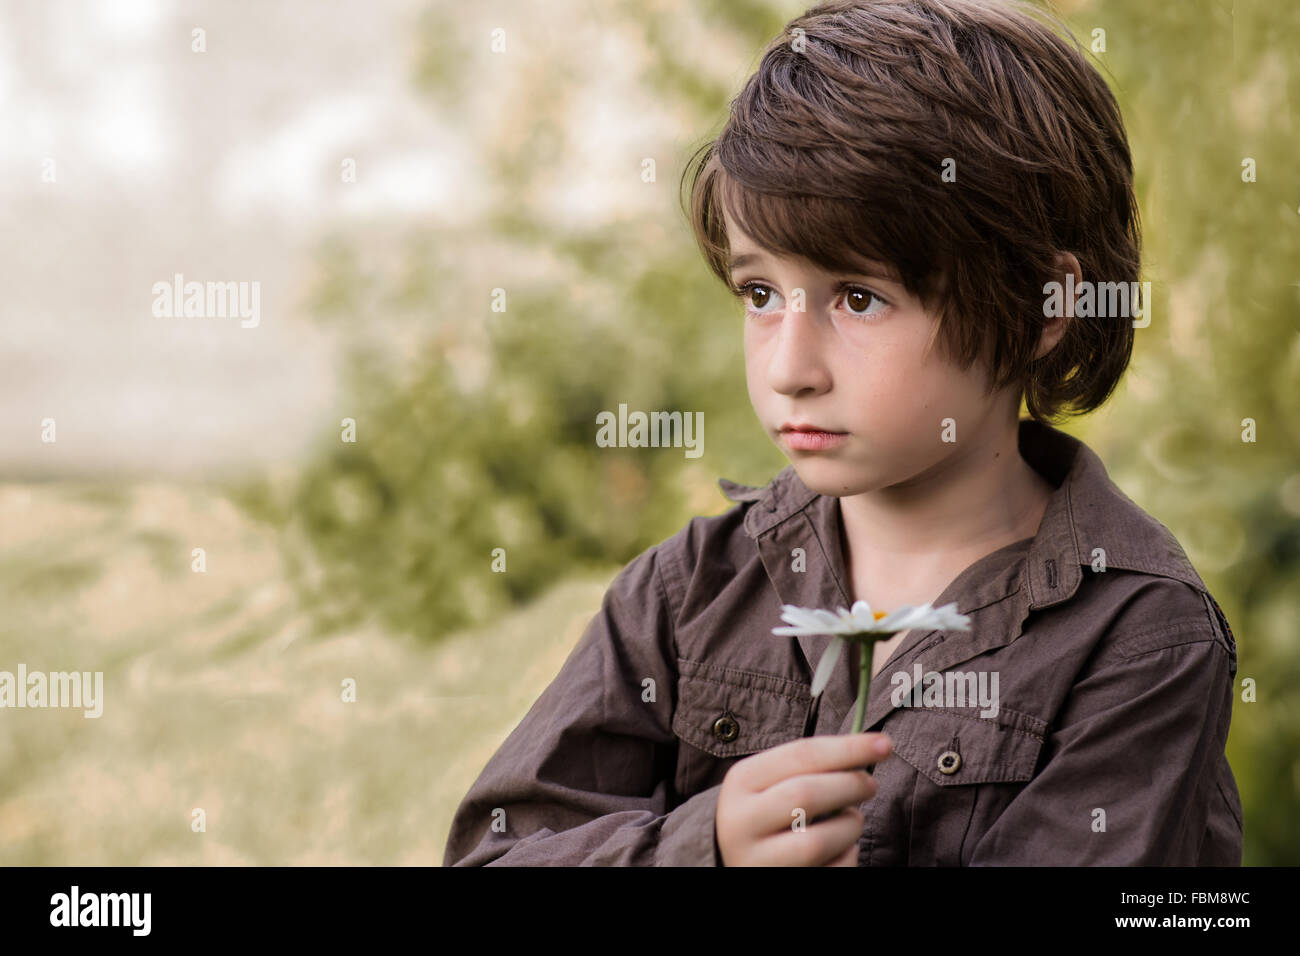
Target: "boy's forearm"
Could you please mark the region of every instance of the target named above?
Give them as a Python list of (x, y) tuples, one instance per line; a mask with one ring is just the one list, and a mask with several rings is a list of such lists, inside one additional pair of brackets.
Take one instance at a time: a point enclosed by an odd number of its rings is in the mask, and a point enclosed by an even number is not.
[[(462, 851), (464, 819), (460, 813), (454, 822), (444, 866), (721, 866), (713, 827), (720, 784), (694, 795), (672, 810), (658, 815), (649, 810), (612, 812), (559, 832), (538, 822), (521, 825), (530, 832), (522, 837), (494, 833), (489, 829), (468, 854)], [(529, 812), (520, 809), (512, 811), (516, 818)]]

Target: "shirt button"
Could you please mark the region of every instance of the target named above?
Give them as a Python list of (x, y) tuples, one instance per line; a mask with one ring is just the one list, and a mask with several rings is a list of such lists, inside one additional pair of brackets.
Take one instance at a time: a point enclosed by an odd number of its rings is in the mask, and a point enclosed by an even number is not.
[(729, 714), (724, 714), (716, 719), (713, 725), (713, 735), (722, 742), (730, 742), (736, 739), (740, 730), (737, 720)]
[(949, 750), (941, 754), (938, 759), (938, 768), (941, 773), (948, 774), (953, 774), (960, 768), (961, 762), (961, 757), (957, 752)]

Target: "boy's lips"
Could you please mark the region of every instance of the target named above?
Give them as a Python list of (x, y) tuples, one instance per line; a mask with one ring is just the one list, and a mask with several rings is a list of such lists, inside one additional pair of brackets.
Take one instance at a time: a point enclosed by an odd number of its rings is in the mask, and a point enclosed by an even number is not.
[(830, 434), (846, 434), (846, 433), (809, 423), (802, 423), (786, 422), (781, 425), (780, 430), (782, 432), (792, 431), (803, 432), (816, 432)]
[(794, 450), (809, 451), (819, 451), (835, 446), (847, 439), (847, 433), (835, 431), (805, 423), (786, 423), (781, 427), (780, 435), (788, 447)]

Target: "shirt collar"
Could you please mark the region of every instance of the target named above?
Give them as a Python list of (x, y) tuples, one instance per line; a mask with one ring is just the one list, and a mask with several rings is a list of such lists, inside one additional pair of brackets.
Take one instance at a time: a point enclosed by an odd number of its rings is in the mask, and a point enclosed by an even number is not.
[[(1030, 611), (1050, 607), (1072, 598), (1081, 582), (1083, 567), (1116, 568), (1169, 576), (1204, 591), (1205, 585), (1170, 531), (1140, 508), (1113, 483), (1099, 457), (1084, 442), (1056, 428), (1029, 418), (1019, 421), (1019, 446), (1022, 456), (1055, 486), (1036, 534), (1028, 546), (1026, 582)], [(728, 499), (738, 502), (752, 502), (742, 521), (747, 534), (756, 540), (805, 510), (824, 542), (840, 533), (839, 500), (835, 497), (818, 494), (805, 486), (790, 464), (763, 487), (745, 486), (721, 477), (717, 482)], [(999, 589), (1012, 586), (1000, 578), (994, 582)], [(978, 593), (979, 598), (996, 599), (1008, 592), (999, 595)], [(841, 589), (847, 594), (852, 592), (841, 579)], [(843, 576), (843, 567), (831, 569)]]

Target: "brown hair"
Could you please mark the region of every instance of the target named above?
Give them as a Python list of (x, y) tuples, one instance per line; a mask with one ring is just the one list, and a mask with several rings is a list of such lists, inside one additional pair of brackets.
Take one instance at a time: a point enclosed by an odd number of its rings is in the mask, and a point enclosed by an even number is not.
[[(1067, 27), (1060, 27), (1073, 46), (1031, 15), (1041, 11), (1015, 0), (842, 0), (818, 5), (795, 19), (765, 49), (758, 69), (731, 103), (730, 116), (717, 138), (697, 150), (682, 175), (690, 181), (688, 216), (710, 269), (732, 289), (723, 209), (738, 227), (769, 251), (801, 257), (831, 272), (862, 273), (864, 257), (880, 261), (940, 319), (936, 333), (964, 370), (980, 357), (989, 362), (991, 389), (1018, 383), (1029, 413), (1040, 422), (1096, 409), (1110, 395), (1132, 356), (1133, 324), (1124, 317), (1072, 317), (1058, 345), (1036, 362), (1033, 358), (1044, 322), (1044, 283), (1064, 279), (1052, 266), (1057, 251), (1074, 252), (1086, 281), (1136, 283), (1140, 264), (1140, 226), (1130, 154), (1118, 103)], [(955, 160), (956, 182), (944, 182), (945, 159)]]

